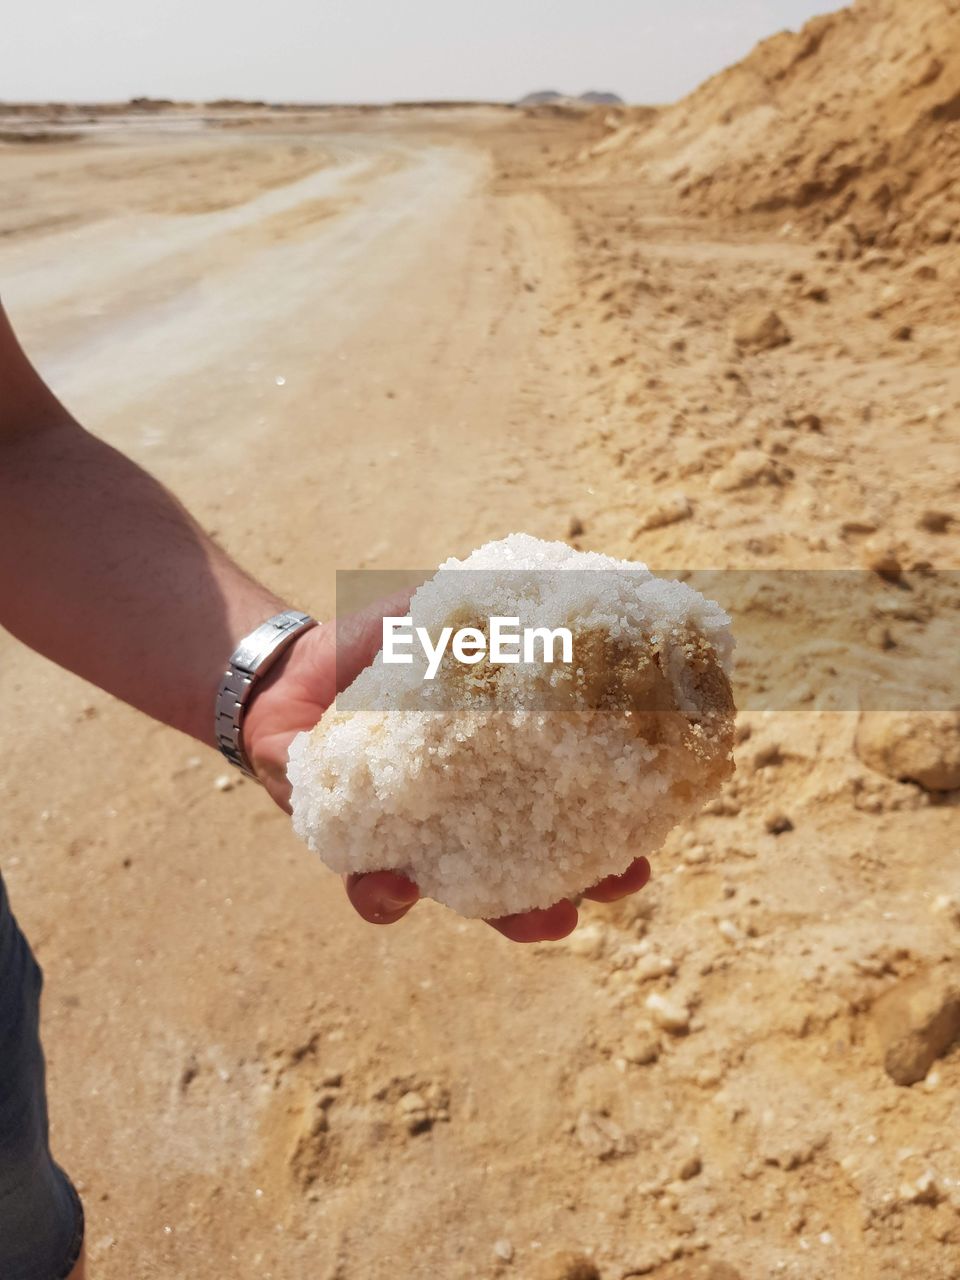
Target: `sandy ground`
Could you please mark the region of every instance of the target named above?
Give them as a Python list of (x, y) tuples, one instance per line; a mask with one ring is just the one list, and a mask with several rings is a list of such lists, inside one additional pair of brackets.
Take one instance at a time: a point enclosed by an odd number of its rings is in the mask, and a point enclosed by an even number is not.
[[(2, 862), (15, 907), (46, 970), (45, 1025), (55, 1148), (85, 1194), (94, 1277), (317, 1277), (325, 1280), (628, 1277), (954, 1278), (960, 1274), (959, 1054), (905, 1088), (886, 1075), (876, 1000), (912, 976), (922, 985), (955, 961), (960, 845), (955, 802), (866, 769), (853, 753), (853, 714), (748, 711), (741, 719), (737, 777), (722, 801), (663, 850), (646, 893), (614, 909), (588, 908), (568, 943), (522, 949), (429, 903), (392, 930), (371, 930), (250, 783), (217, 790), (218, 760), (0, 638)], [(895, 551), (903, 566), (957, 567), (955, 523), (933, 530), (927, 511), (958, 512), (955, 261), (840, 263), (805, 245), (676, 218), (650, 189), (598, 182), (551, 160), (576, 151), (569, 122), (479, 112), (330, 117), (212, 129), (192, 120), (110, 121), (83, 142), (0, 147), (0, 272), (4, 301), (41, 367), (82, 420), (166, 481), (249, 569), (319, 617), (333, 609), (335, 567), (424, 567), (516, 528), (644, 558), (656, 567), (859, 568)], [(915, 653), (932, 634), (948, 654), (960, 591), (922, 568), (906, 603), (892, 584), (865, 643), (875, 653)], [(730, 326), (755, 309), (777, 309), (794, 340), (758, 355), (736, 352)], [(683, 1025), (658, 1028), (644, 1002), (652, 991), (670, 996)], [(410, 1133), (411, 1093), (428, 1122)]]

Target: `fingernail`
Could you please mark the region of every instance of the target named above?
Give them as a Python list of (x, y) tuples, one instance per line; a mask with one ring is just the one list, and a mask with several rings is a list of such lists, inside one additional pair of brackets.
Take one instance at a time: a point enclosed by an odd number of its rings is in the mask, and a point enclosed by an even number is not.
[(397, 911), (410, 906), (417, 900), (414, 896), (403, 898), (389, 897), (382, 899), (380, 904), (381, 909), (384, 913)]

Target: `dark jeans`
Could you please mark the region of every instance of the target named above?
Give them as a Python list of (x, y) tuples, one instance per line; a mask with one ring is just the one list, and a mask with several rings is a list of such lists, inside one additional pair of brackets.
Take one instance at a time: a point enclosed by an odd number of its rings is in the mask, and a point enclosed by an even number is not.
[(4, 1280), (65, 1280), (79, 1258), (83, 1237), (83, 1208), (71, 1182), (53, 1160), (49, 1151), (44, 1060), (38, 1033), (39, 1005), (43, 975), (9, 908), (5, 887), (0, 877), (0, 1277)]

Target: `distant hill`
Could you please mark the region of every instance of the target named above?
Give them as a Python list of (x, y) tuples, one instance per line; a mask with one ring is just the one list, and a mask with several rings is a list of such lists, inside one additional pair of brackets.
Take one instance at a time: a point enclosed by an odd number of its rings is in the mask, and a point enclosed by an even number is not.
[(553, 90), (531, 92), (516, 102), (518, 106), (538, 106), (556, 104), (568, 104), (581, 103), (587, 105), (623, 105), (623, 100), (616, 93), (599, 91), (589, 91), (578, 96), (566, 94)]
[(580, 100), (591, 105), (602, 105), (615, 106), (624, 105), (624, 100), (616, 93), (605, 91), (588, 91), (580, 95)]
[(568, 95), (552, 90), (543, 90), (529, 93), (517, 101), (517, 105), (522, 106), (535, 106), (564, 101)]

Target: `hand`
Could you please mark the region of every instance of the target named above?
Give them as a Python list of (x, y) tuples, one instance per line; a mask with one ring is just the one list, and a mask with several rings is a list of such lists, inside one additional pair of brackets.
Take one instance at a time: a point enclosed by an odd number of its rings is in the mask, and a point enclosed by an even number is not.
[[(331, 622), (306, 632), (291, 645), (254, 694), (244, 719), (244, 744), (255, 771), (270, 796), (284, 810), (290, 813), (290, 787), (286, 774), (289, 746), (298, 732), (312, 729), (332, 702), (375, 657), (381, 646), (383, 616), (406, 614), (410, 595), (403, 594), (335, 623)], [(390, 924), (402, 918), (420, 898), (417, 886), (399, 873), (387, 870), (345, 877), (348, 899), (362, 918), (373, 924)], [(514, 942), (552, 941), (565, 937), (575, 929), (578, 919), (577, 905), (566, 898), (549, 907), (490, 920), (489, 925)], [(607, 904), (640, 890), (649, 880), (650, 866), (645, 858), (638, 858), (620, 875), (607, 877), (582, 897)]]

